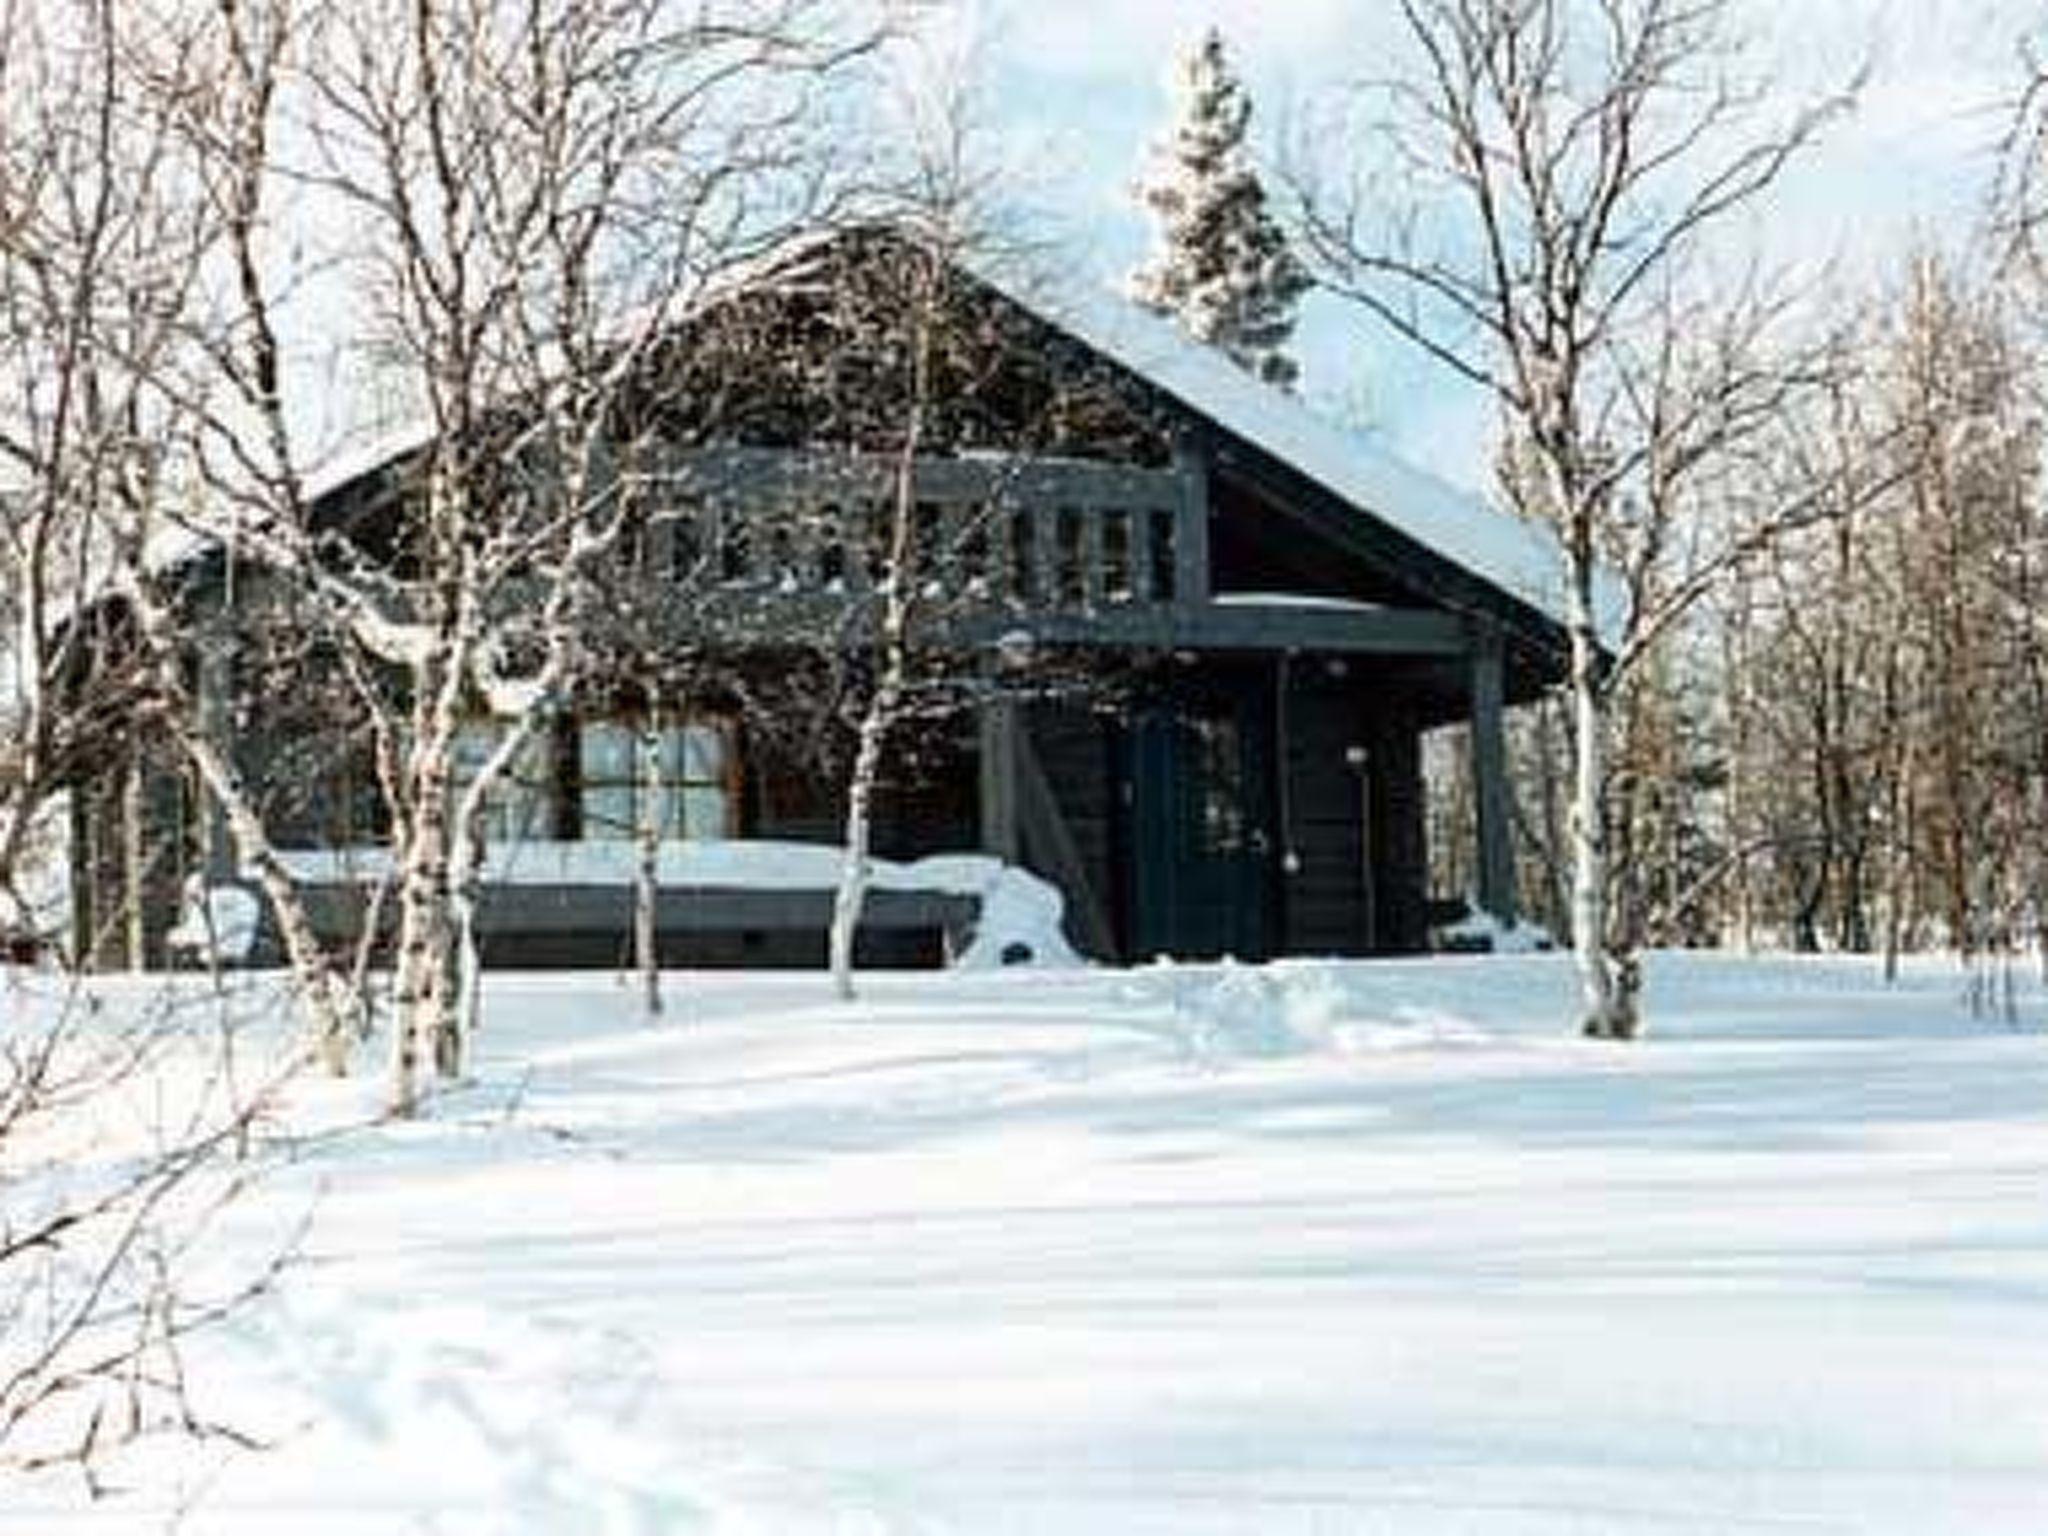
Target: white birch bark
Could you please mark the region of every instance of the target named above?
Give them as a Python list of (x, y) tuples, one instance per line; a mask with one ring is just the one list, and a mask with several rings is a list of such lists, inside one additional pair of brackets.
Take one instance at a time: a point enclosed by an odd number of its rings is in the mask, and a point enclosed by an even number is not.
[(1605, 815), (1605, 713), (1600, 671), (1602, 661), (1592, 612), (1591, 569), (1575, 568), (1568, 573), (1571, 702), (1573, 726), (1574, 770), (1569, 829), (1572, 847), (1571, 915), (1574, 962), (1579, 979), (1584, 1031), (1602, 1038), (1615, 1033), (1617, 994), (1607, 950)]
[(647, 1024), (659, 1022), (664, 1010), (658, 936), (659, 863), (666, 810), (666, 789), (662, 751), (662, 715), (658, 701), (651, 697), (644, 716), (639, 749), (639, 793), (636, 798), (638, 855), (635, 884), (634, 921), (635, 957), (641, 985), (642, 1013)]
[[(1349, 94), (1332, 127), (1366, 127), (1426, 171), (1427, 192), (1394, 191), (1390, 208), (1356, 162), (1317, 166), (1323, 143), (1306, 144), (1295, 174), (1304, 235), (1331, 289), (1494, 398), (1545, 469), (1539, 485), (1509, 489), (1520, 510), (1553, 526), (1566, 550), (1564, 613), (1574, 736), (1571, 921), (1587, 1030), (1629, 1036), (1639, 1014), (1639, 961), (1608, 931), (1605, 731), (1613, 690), (1735, 560), (1814, 508), (1797, 501), (1722, 539), (1682, 535), (1673, 519), (1698, 509), (1693, 490), (1778, 420), (1819, 369), (1812, 357), (1772, 358), (1769, 344), (1790, 307), (1752, 279), (1726, 294), (1692, 293), (1693, 259), (1709, 233), (1764, 193), (1847, 102), (1847, 94), (1821, 98), (1775, 122), (1755, 110), (1771, 93), (1728, 68), (1736, 9), (1725, 0), (1582, 6), (1563, 0), (1407, 0), (1399, 9), (1415, 67)], [(1632, 607), (1609, 664), (1601, 655), (1592, 588), (1595, 559), (1616, 559)]]
[(394, 823), (394, 853), (398, 862), (399, 930), (389, 1105), (394, 1114), (409, 1115), (417, 1108), (424, 1066), (452, 1075), (460, 1070), (457, 1001), (460, 981), (452, 890), (455, 866), (453, 759), (467, 657), (458, 635), (445, 634), (425, 665), (414, 668), (413, 739), (407, 755), (408, 815)]
[(199, 712), (186, 697), (175, 621), (146, 583), (131, 571), (125, 586), (162, 693), (172, 704), (167, 713), (180, 750), (225, 822), (240, 867), (254, 875), (270, 906), (298, 995), (308, 1011), (314, 1048), (326, 1070), (339, 1077), (348, 1071), (350, 1047), (359, 1028), (360, 1002), (329, 966), (291, 874), (279, 855), (225, 748), (205, 728)]
[[(855, 940), (871, 877), (872, 810), (891, 713), (895, 710), (897, 689), (887, 679), (878, 687), (861, 722), (853, 768), (849, 779), (844, 858), (834, 901), (828, 956), (835, 994), (846, 1002), (856, 997), (853, 963)], [(901, 672), (894, 651), (883, 665), (893, 679)]]
[(845, 1002), (855, 998), (853, 962), (855, 939), (870, 882), (873, 801), (881, 770), (886, 739), (906, 695), (910, 679), (909, 629), (914, 588), (915, 468), (923, 441), (928, 400), (938, 254), (920, 252), (919, 290), (911, 303), (912, 381), (903, 440), (897, 458), (892, 496), (889, 541), (883, 573), (878, 631), (879, 669), (859, 727), (855, 757), (848, 786), (845, 853), (835, 898), (829, 944), (829, 963), (836, 995)]

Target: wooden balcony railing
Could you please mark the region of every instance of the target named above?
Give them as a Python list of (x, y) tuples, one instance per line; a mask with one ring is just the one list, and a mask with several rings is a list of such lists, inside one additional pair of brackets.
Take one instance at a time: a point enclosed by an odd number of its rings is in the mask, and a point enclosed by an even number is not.
[[(914, 510), (904, 564), (926, 607), (1073, 614), (1203, 603), (1209, 588), (1205, 489), (1198, 469), (1159, 470), (1075, 460), (990, 458), (919, 459), (913, 471)], [(633, 557), (646, 578), (704, 595), (840, 596), (870, 593), (889, 571), (898, 465), (887, 457), (722, 448), (679, 456), (634, 476), (630, 484), (646, 503), (645, 534)]]

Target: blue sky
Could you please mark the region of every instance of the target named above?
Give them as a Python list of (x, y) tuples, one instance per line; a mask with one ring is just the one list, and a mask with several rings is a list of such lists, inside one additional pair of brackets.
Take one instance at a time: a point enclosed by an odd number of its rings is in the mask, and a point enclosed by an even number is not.
[[(1222, 27), (1259, 106), (1258, 129), (1271, 136), (1294, 108), (1346, 79), (1384, 70), (1399, 57), (1393, 7), (1382, 0), (967, 0), (985, 116), (1012, 172), (1010, 196), (1036, 231), (1051, 234), (1083, 280), (1113, 281), (1143, 253), (1148, 231), (1128, 192), (1147, 144), (1165, 118), (1164, 66), (1176, 45), (1210, 22)], [(1979, 224), (2006, 108), (2021, 79), (2017, 48), (2030, 23), (2048, 40), (2040, 8), (2007, 0), (1740, 0), (1742, 25), (1787, 104), (1836, 88), (1868, 67), (1858, 106), (1793, 173), (1742, 234), (1777, 263), (1810, 269), (1832, 260), (1843, 284), (1881, 273), (1916, 238), (1964, 247)], [(1368, 425), (1409, 458), (1466, 485), (1484, 485), (1488, 411), (1395, 343), (1320, 303), (1307, 312), (1299, 339), (1308, 396), (1319, 406)]]

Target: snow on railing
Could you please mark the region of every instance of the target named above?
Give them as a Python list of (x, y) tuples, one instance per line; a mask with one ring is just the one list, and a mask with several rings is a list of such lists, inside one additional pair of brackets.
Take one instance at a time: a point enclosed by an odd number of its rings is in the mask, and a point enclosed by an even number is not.
[[(872, 889), (968, 897), (979, 903), (974, 938), (953, 963), (965, 967), (995, 966), (1022, 958), (1041, 965), (1077, 965), (1080, 959), (1062, 933), (1064, 898), (1059, 889), (1031, 872), (984, 854), (943, 854), (908, 862), (872, 860)], [(664, 840), (659, 853), (657, 879), (662, 888), (697, 890), (834, 890), (838, 883), (844, 851), (833, 845), (749, 839)], [(601, 887), (630, 886), (638, 876), (639, 848), (633, 841), (530, 839), (488, 845), (481, 875), (486, 885)], [(392, 854), (384, 845), (363, 845), (279, 852), (278, 857), (297, 883), (318, 886), (374, 885), (390, 872)]]

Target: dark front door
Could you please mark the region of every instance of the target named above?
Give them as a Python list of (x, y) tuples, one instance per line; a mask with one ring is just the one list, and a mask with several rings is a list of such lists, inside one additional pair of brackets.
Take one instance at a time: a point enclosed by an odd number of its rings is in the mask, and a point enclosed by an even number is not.
[(1240, 695), (1184, 699), (1140, 712), (1129, 735), (1129, 833), (1132, 949), (1139, 961), (1164, 953), (1186, 958), (1265, 958), (1270, 952), (1273, 915), (1273, 802), (1269, 723), (1262, 690), (1247, 689)]

